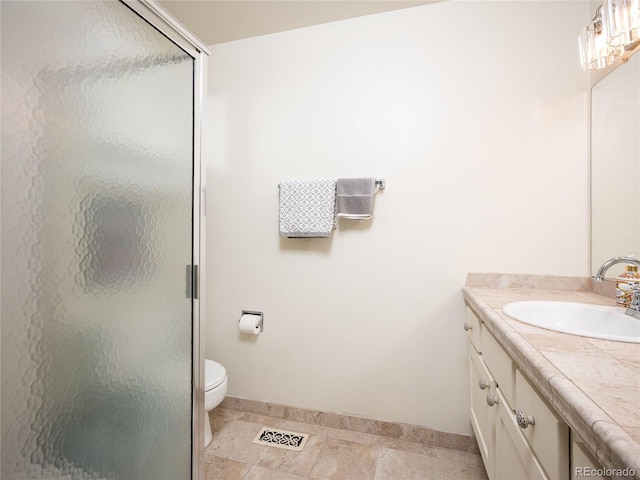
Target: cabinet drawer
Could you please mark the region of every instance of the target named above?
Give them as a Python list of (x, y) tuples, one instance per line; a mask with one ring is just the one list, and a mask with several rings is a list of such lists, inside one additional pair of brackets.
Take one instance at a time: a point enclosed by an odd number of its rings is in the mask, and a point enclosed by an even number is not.
[(472, 345), (469, 345), (470, 387), (470, 416), (471, 422), (485, 467), (487, 471), (489, 478), (493, 478), (493, 453), (495, 449), (495, 430), (496, 408), (488, 406), (487, 399), (487, 394), (496, 396), (496, 383), (484, 365), (479, 355), (475, 350)]
[(467, 306), (466, 322), (470, 329), (471, 330), (467, 330), (469, 339), (476, 351), (481, 352), (482, 323), (475, 313)]
[(569, 428), (557, 415), (552, 408), (542, 397), (523, 374), (518, 370), (516, 374), (516, 402), (512, 405), (516, 411), (520, 410), (526, 416), (532, 417), (536, 423), (520, 429), (523, 435), (527, 440), (550, 478), (561, 480), (568, 480), (569, 476)]
[(513, 406), (515, 397), (515, 374), (516, 368), (514, 363), (490, 332), (484, 328), (482, 339), (482, 350), (484, 362), (496, 381), (498, 386), (509, 405)]
[(499, 402), (497, 406), (496, 437), (494, 472), (493, 480), (556, 480), (546, 474), (543, 467), (532, 451), (530, 446), (517, 425), (514, 417), (503, 396), (498, 392)]

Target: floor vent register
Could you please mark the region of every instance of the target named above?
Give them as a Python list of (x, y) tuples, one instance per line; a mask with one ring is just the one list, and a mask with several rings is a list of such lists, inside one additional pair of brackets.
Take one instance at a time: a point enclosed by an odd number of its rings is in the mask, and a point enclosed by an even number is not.
[(288, 450), (298, 451), (302, 450), (307, 440), (309, 435), (300, 433), (273, 429), (264, 426), (253, 442), (255, 444), (265, 445)]

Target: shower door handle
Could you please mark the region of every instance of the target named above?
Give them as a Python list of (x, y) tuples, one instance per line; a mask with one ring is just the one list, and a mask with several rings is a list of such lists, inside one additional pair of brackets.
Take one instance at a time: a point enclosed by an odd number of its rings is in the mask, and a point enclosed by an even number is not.
[(198, 265), (186, 265), (186, 297), (190, 299), (199, 299), (199, 272)]

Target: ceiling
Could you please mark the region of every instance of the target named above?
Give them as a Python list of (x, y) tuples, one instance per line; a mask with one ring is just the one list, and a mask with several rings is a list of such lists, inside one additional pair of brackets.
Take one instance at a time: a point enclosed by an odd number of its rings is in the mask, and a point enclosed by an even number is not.
[(157, 2), (204, 43), (210, 45), (277, 32), (372, 14), (418, 6), (442, 0), (265, 0), (160, 0)]

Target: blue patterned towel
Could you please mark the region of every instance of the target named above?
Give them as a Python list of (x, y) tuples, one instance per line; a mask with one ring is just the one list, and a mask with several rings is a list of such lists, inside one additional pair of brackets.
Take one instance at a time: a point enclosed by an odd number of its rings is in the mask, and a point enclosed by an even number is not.
[(279, 227), (280, 235), (291, 238), (323, 238), (330, 237), (335, 226), (336, 220), (335, 212), (336, 204), (336, 180), (306, 180), (304, 181), (284, 181), (279, 184)]

